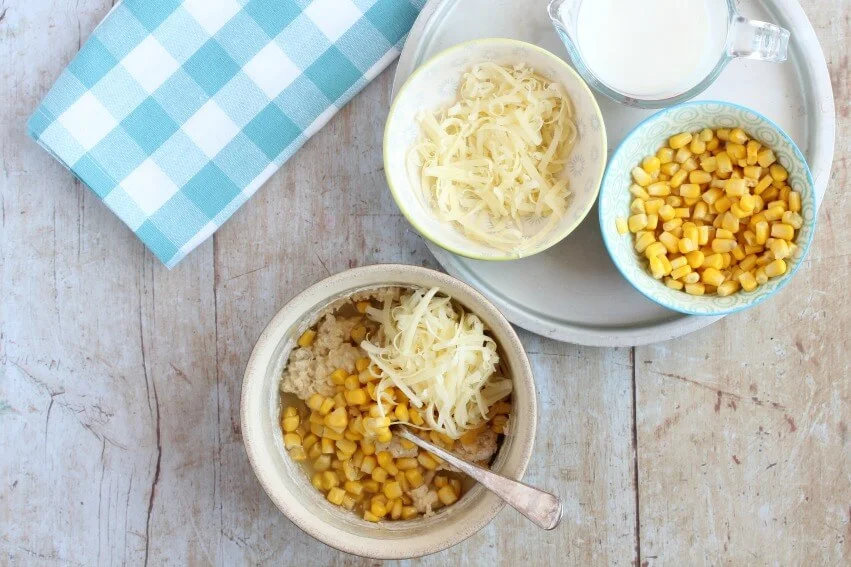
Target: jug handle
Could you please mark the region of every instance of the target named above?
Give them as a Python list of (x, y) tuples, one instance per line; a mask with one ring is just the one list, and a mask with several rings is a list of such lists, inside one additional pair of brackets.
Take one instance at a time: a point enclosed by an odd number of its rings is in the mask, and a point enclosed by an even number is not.
[(775, 62), (784, 62), (787, 58), (787, 54), (790, 32), (782, 27), (770, 23), (745, 19), (742, 15), (736, 15), (730, 25), (730, 32), (727, 45), (727, 54), (731, 57), (738, 57)]

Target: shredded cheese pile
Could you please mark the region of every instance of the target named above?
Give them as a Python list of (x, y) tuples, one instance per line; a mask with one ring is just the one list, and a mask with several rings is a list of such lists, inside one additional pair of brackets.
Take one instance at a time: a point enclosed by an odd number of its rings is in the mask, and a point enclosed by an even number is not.
[[(460, 100), (448, 108), (419, 115), (422, 134), (408, 156), (409, 171), (418, 172), (425, 197), (439, 218), (456, 224), (470, 238), (518, 255), (540, 243), (557, 224), (565, 211), (569, 194), (567, 179), (558, 178), (577, 139), (571, 102), (562, 86), (539, 75), (527, 66), (504, 67), (490, 63), (481, 63), (464, 75), (459, 92)], [(529, 221), (548, 218), (547, 223), (530, 237), (524, 231)]]
[(420, 409), (429, 429), (443, 433), (455, 439), (486, 421), (489, 407), (512, 392), (512, 381), (499, 374), (499, 357), (495, 341), (486, 334), (482, 321), (476, 316), (456, 308), (449, 297), (438, 295), (438, 287), (429, 290), (417, 289), (400, 297), (398, 304), (386, 301), (381, 310), (370, 306), (366, 315), (380, 324), (384, 347), (365, 340), (360, 345), (368, 354), (373, 368), (381, 370), (376, 392), (380, 411), (384, 412), (382, 400), (388, 387), (394, 386), (406, 395), (413, 406)]

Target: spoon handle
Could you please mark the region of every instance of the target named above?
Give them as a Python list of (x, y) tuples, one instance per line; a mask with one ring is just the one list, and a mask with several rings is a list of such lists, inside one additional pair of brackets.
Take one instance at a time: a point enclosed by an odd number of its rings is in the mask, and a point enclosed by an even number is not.
[(460, 459), (451, 453), (413, 434), (406, 427), (394, 427), (394, 432), (406, 439), (440, 457), (484, 486), (538, 526), (546, 530), (553, 530), (559, 523), (562, 516), (562, 504), (559, 497), (503, 476)]

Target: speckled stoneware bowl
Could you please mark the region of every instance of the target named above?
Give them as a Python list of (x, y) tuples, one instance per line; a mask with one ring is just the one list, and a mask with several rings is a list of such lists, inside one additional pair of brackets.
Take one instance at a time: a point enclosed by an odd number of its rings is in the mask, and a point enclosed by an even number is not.
[[(720, 315), (733, 313), (762, 302), (787, 284), (804, 259), (814, 234), (816, 214), (813, 180), (804, 157), (793, 141), (777, 124), (754, 110), (727, 102), (711, 101), (699, 101), (680, 104), (654, 114), (636, 127), (623, 141), (609, 160), (601, 189), (599, 204), (599, 216), (604, 243), (615, 264), (623, 276), (639, 291), (650, 299), (667, 308), (684, 313), (698, 315)], [(782, 276), (774, 278), (750, 292), (740, 291), (726, 297), (712, 296), (693, 296), (681, 291), (670, 289), (647, 272), (634, 249), (632, 233), (618, 235), (614, 221), (619, 215), (627, 219), (632, 196), (627, 189), (632, 182), (630, 171), (647, 156), (652, 155), (673, 135), (685, 131), (694, 131), (707, 128), (740, 127), (750, 136), (773, 150), (779, 161), (789, 172), (787, 184), (802, 195), (802, 215), (804, 222), (795, 242), (798, 246), (791, 258), (787, 258), (787, 272)]]
[[(525, 64), (549, 79), (563, 85), (572, 101), (579, 136), (563, 174), (570, 180), (568, 209), (561, 221), (537, 246), (523, 252), (524, 257), (536, 254), (556, 244), (570, 234), (588, 214), (597, 196), (605, 164), (607, 151), (606, 133), (601, 112), (588, 86), (564, 60), (538, 46), (515, 40), (494, 38), (471, 41), (454, 46), (434, 56), (415, 71), (400, 89), (391, 108), (384, 133), (384, 167), (390, 190), (397, 204), (410, 223), (425, 237), (449, 251), (470, 258), (485, 260), (510, 260), (519, 257), (467, 237), (452, 224), (438, 219), (434, 214), (422, 191), (418, 172), (408, 172), (407, 155), (421, 133), (417, 115), (425, 110), (435, 110), (455, 102), (462, 77), (476, 64), (488, 61), (504, 65)], [(535, 235), (543, 221), (527, 223), (526, 237)]]
[(430, 517), (406, 521), (371, 523), (342, 508), (330, 504), (312, 485), (303, 468), (286, 454), (280, 428), (279, 383), (289, 354), (302, 332), (317, 322), (318, 314), (330, 303), (359, 291), (389, 286), (437, 287), (482, 319), (496, 341), (514, 384), (511, 432), (501, 446), (492, 467), (495, 471), (514, 479), (521, 479), (529, 462), (535, 436), (537, 415), (535, 391), (531, 369), (525, 352), (513, 328), (494, 306), (475, 290), (450, 276), (424, 268), (401, 265), (378, 265), (349, 270), (330, 277), (308, 288), (283, 307), (266, 327), (253, 350), (244, 375), (241, 402), (242, 435), (250, 462), (262, 486), (279, 509), (303, 530), (317, 539), (342, 551), (376, 559), (402, 559), (438, 552), (461, 542), (488, 524), (503, 507), (502, 501), (479, 485), (475, 485), (455, 504)]

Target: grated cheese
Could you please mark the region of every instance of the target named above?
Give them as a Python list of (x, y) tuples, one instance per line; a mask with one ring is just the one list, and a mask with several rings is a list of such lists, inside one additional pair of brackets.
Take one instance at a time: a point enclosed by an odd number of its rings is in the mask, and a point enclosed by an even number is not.
[[(459, 92), (459, 100), (448, 108), (420, 114), (421, 136), (407, 157), (409, 171), (418, 173), (424, 195), (438, 218), (455, 224), (470, 238), (519, 256), (541, 242), (558, 223), (566, 210), (569, 192), (567, 179), (559, 177), (577, 139), (577, 130), (572, 118), (572, 105), (563, 87), (537, 74), (527, 66), (504, 67), (491, 63), (481, 63), (464, 75)], [(530, 236), (529, 226), (537, 226), (536, 221), (545, 217), (548, 221)]]
[(428, 428), (455, 438), (487, 421), (489, 407), (512, 392), (512, 381), (502, 376), (499, 369), (500, 361), (495, 341), (485, 333), (484, 325), (479, 318), (456, 307), (448, 296), (438, 295), (439, 288), (417, 289), (400, 297), (398, 304), (385, 302), (382, 309), (368, 307), (367, 316), (381, 325), (383, 347), (366, 340), (360, 344), (371, 360), (370, 370), (381, 377), (376, 389), (379, 408), (384, 416), (382, 400), (388, 387), (394, 386), (404, 393), (414, 407), (419, 408)]

